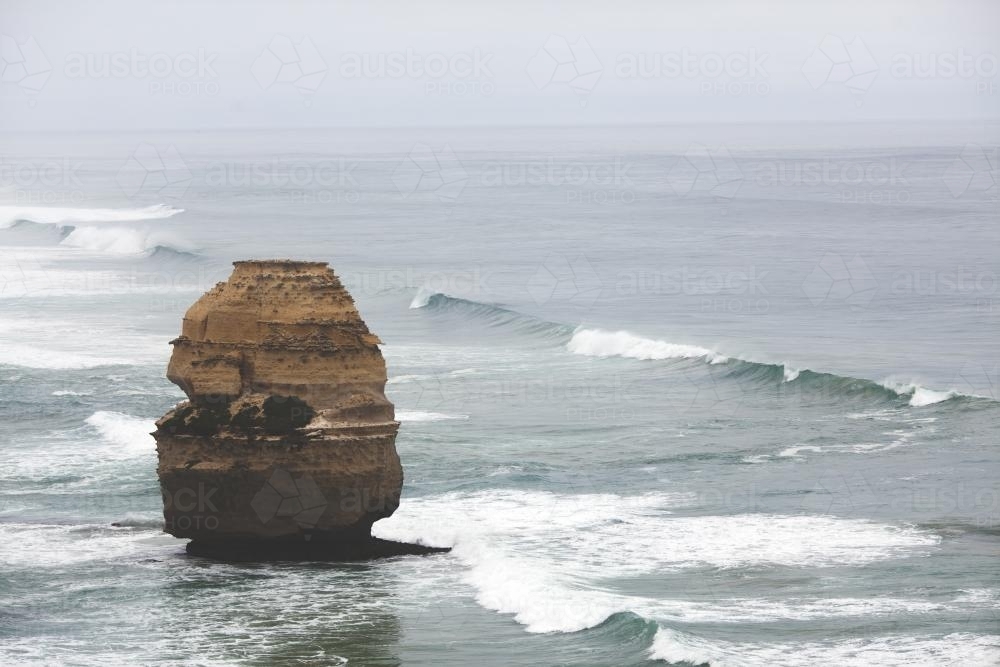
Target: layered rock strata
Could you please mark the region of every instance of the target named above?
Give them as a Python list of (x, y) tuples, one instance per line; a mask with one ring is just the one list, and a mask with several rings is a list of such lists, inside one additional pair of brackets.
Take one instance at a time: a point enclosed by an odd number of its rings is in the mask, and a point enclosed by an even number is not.
[(166, 533), (189, 539), (188, 552), (231, 558), (319, 557), (357, 558), (431, 551), (416, 545), (401, 545), (371, 538), (372, 523), (393, 513), (400, 501), (403, 473), (394, 443), (398, 428), (392, 405), (385, 396), (386, 369), (377, 337), (369, 331), (345, 288), (325, 262), (237, 261), (232, 276), (201, 297), (184, 316), (181, 336), (175, 339), (167, 376), (189, 396), (157, 422), (158, 473), (163, 496)]

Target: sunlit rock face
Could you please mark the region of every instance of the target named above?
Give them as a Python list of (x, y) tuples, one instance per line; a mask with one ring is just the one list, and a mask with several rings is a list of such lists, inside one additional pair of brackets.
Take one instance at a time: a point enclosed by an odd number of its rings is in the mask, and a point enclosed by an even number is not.
[(398, 505), (404, 476), (394, 443), (398, 427), (392, 405), (385, 396), (386, 369), (377, 337), (369, 331), (346, 290), (326, 263), (273, 260), (236, 262), (232, 276), (205, 294), (187, 312), (166, 375), (189, 396), (157, 422), (158, 473), (164, 500), (165, 531), (192, 541), (188, 549), (262, 552), (304, 544), (335, 549), (369, 541), (372, 522), (392, 514)]

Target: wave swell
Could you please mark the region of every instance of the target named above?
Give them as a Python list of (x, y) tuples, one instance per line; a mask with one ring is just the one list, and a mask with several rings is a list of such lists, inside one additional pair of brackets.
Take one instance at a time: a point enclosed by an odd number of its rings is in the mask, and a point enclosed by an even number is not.
[(573, 327), (536, 318), (497, 304), (483, 303), (421, 288), (411, 302), (410, 308), (474, 320), (490, 328), (504, 329), (562, 346), (572, 354), (600, 358), (619, 358), (654, 361), (687, 360), (704, 362), (745, 387), (768, 386), (784, 393), (796, 391), (806, 393), (818, 400), (826, 398), (831, 401), (851, 397), (885, 405), (898, 405), (902, 399), (910, 407), (925, 407), (945, 402), (994, 401), (988, 397), (961, 392), (953, 388), (946, 390), (933, 389), (914, 382), (878, 381), (823, 372), (805, 368), (794, 368), (786, 364), (758, 361), (725, 355), (715, 350), (697, 345), (643, 337), (624, 330), (611, 331), (597, 328)]
[[(164, 254), (176, 256), (193, 256), (193, 252), (184, 243), (161, 231), (123, 226), (122, 223), (167, 219), (185, 211), (163, 204), (139, 208), (123, 208), (119, 209), (101, 208), (72, 208), (0, 206), (0, 229), (18, 230), (36, 241), (54, 236), (52, 240), (63, 246), (107, 254), (130, 256), (134, 255), (151, 256)], [(46, 234), (46, 228), (54, 231)], [(113, 223), (108, 225), (95, 223)]]
[(617, 357), (646, 360), (697, 359), (712, 365), (724, 365), (726, 373), (737, 382), (765, 384), (779, 387), (782, 391), (801, 390), (820, 395), (829, 394), (832, 399), (849, 395), (872, 398), (881, 402), (905, 399), (910, 407), (923, 407), (955, 399), (971, 399), (990, 400), (985, 397), (962, 393), (954, 389), (943, 391), (931, 389), (915, 383), (880, 382), (770, 363), (725, 356), (709, 348), (640, 337), (625, 331), (610, 331), (582, 328), (575, 331), (566, 345), (568, 351), (574, 354), (600, 358)]
[(477, 321), (488, 328), (510, 330), (523, 335), (562, 343), (573, 334), (574, 328), (570, 326), (551, 322), (518, 312), (499, 304), (485, 303), (453, 296), (427, 289), (421, 288), (410, 303), (410, 309), (420, 309), (439, 314), (456, 314), (468, 319)]

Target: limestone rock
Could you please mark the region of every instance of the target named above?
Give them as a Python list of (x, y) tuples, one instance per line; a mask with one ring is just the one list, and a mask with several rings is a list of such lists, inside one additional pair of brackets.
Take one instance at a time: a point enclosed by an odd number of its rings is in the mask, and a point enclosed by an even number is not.
[(158, 473), (164, 500), (165, 531), (192, 540), (188, 550), (211, 552), (273, 552), (308, 544), (313, 549), (368, 549), (371, 545), (370, 528), (374, 521), (392, 514), (399, 504), (403, 475), (394, 442), (398, 428), (393, 407), (384, 394), (386, 370), (376, 337), (367, 328), (347, 291), (326, 263), (273, 260), (236, 262), (232, 276), (202, 296), (187, 312), (166, 373), (189, 397), (157, 422)]

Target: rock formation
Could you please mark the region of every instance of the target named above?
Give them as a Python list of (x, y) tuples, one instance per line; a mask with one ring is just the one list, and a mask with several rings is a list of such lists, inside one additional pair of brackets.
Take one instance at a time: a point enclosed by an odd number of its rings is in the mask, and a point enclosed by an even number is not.
[(157, 422), (158, 473), (164, 500), (165, 531), (190, 540), (188, 552), (232, 558), (309, 557), (360, 558), (401, 553), (424, 553), (432, 549), (377, 540), (369, 534), (373, 522), (392, 514), (399, 505), (403, 474), (394, 443), (398, 427), (392, 405), (385, 396), (386, 369), (377, 337), (367, 329), (351, 297), (325, 262), (237, 261), (232, 276), (201, 297), (185, 314), (181, 335), (176, 339), (167, 374), (189, 397)]

